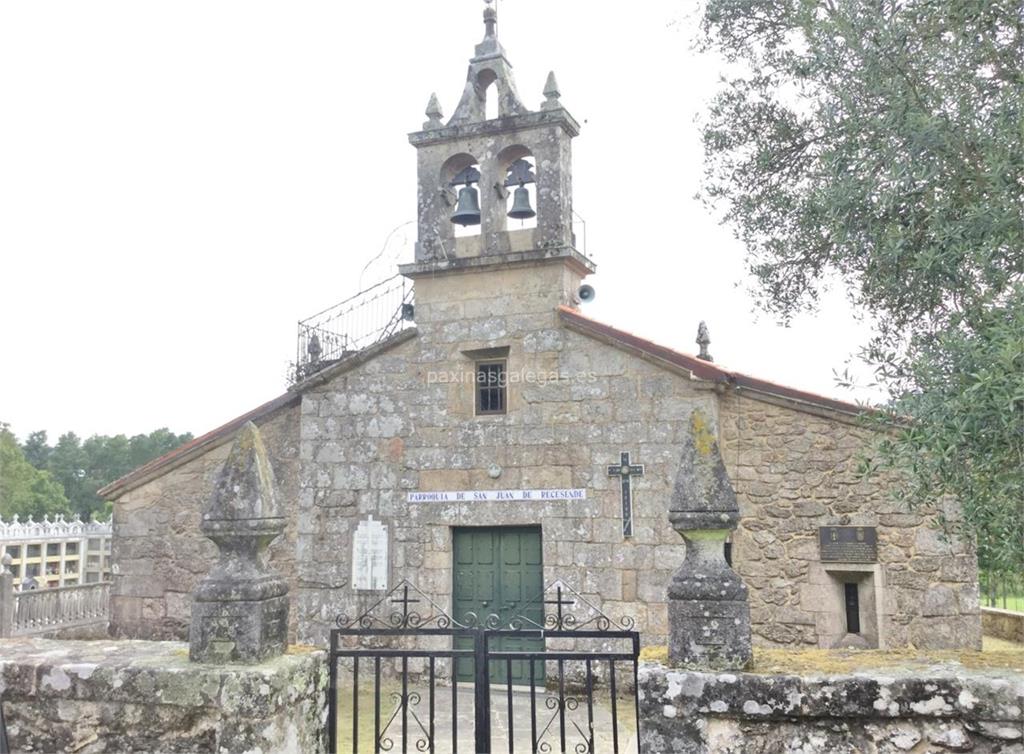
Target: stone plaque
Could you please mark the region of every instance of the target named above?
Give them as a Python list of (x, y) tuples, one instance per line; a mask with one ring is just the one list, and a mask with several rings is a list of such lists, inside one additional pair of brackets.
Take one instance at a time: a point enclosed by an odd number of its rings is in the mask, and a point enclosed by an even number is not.
[(352, 587), (357, 590), (383, 591), (387, 589), (388, 559), (388, 541), (387, 526), (371, 517), (358, 524), (353, 537), (352, 574)]
[(848, 526), (819, 527), (820, 558), (824, 562), (874, 563), (878, 560), (877, 551), (877, 532), (876, 527)]

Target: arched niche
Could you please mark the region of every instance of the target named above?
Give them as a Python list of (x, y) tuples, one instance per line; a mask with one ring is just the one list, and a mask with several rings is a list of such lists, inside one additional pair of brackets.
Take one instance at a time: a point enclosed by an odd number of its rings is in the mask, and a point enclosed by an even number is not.
[[(538, 203), (538, 172), (537, 161), (529, 148), (522, 144), (514, 144), (506, 147), (499, 152), (495, 161), (498, 174), (505, 185), (507, 193), (503, 215), (505, 219), (505, 228), (509, 231), (531, 229), (536, 227), (540, 210)], [(529, 165), (533, 180), (527, 180), (522, 186), (527, 192), (529, 204), (537, 214), (533, 218), (523, 219), (518, 219), (507, 216), (514, 206), (516, 188), (520, 185), (513, 180), (514, 176), (510, 171), (521, 160), (526, 161)]]
[[(448, 158), (442, 165), (439, 178), (439, 193), (445, 197), (444, 206), (444, 216), (439, 226), (447, 231), (443, 236), (449, 238), (457, 238), (481, 235), (481, 224), (469, 225), (460, 225), (452, 222), (451, 217), (457, 206), (461, 185), (451, 185), (454, 181), (468, 169), (474, 169), (479, 170), (479, 162), (476, 157), (468, 153), (458, 153)], [(471, 184), (477, 193), (478, 203), (480, 198), (480, 181)]]
[(481, 112), (484, 120), (492, 120), (500, 117), (500, 97), (499, 88), (495, 84), (498, 78), (497, 73), (487, 67), (478, 72), (476, 79), (476, 90), (481, 102)]

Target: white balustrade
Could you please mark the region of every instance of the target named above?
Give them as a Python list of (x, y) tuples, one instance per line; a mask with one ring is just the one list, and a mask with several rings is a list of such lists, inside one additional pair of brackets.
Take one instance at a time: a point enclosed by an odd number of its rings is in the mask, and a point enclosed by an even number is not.
[(42, 521), (36, 522), (31, 515), (23, 522), (16, 513), (7, 523), (0, 517), (0, 542), (22, 540), (74, 539), (90, 536), (110, 536), (112, 532), (111, 521), (103, 522), (92, 520), (84, 522), (76, 514), (71, 520), (66, 520), (63, 514), (57, 514), (52, 521), (47, 515)]
[(110, 582), (21, 591), (15, 591), (7, 596), (14, 599), (12, 636), (42, 633), (60, 628), (100, 622), (108, 618)]

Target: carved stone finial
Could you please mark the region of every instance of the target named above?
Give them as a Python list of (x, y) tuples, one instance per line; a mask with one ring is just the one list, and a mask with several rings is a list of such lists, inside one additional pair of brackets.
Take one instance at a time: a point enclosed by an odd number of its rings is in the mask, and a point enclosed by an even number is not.
[(6, 552), (0, 559), (0, 574), (10, 574), (11, 572), (10, 567), (13, 561), (11, 554)]
[(315, 364), (319, 363), (322, 352), (322, 347), (315, 331), (310, 337), (306, 348), (310, 363)]
[(552, 70), (548, 75), (544, 88), (543, 93), (545, 97), (545, 101), (542, 105), (542, 110), (548, 110), (561, 108), (559, 87), (554, 73)]
[(705, 361), (712, 362), (714, 361), (708, 350), (708, 347), (711, 341), (706, 323), (702, 320), (699, 324), (696, 342), (699, 347), (699, 351), (698, 358)]
[(228, 458), (216, 479), (213, 495), (203, 510), (200, 530), (220, 548), (220, 559), (194, 590), (190, 639), (190, 660), (201, 662), (258, 662), (283, 653), (287, 645), (288, 603), (286, 581), (268, 565), (265, 552), (268, 546), (285, 528), (285, 519), (275, 494), (274, 473), (258, 430), (250, 421), (239, 431)]
[(423, 130), (430, 130), (442, 127), (443, 112), (436, 93), (432, 93), (428, 102), (425, 112), (428, 119), (423, 125)]
[(485, 38), (495, 38), (496, 36), (497, 13), (492, 0), (485, 0), (485, 9), (483, 14), (485, 26)]
[(725, 540), (739, 522), (739, 506), (718, 448), (714, 427), (702, 411), (696, 408), (691, 415), (691, 428), (685, 442), (670, 503), (669, 521), (686, 542), (686, 558), (669, 585), (669, 658), (672, 663), (714, 670), (743, 669), (752, 657), (750, 619), (747, 587), (724, 559)]

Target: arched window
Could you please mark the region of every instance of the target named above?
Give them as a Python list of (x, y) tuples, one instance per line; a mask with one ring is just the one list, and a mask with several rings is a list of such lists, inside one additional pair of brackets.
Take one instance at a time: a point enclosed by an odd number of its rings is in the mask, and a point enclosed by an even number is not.
[(483, 101), (483, 115), (485, 120), (490, 120), (497, 119), (500, 115), (499, 91), (497, 86), (494, 85), (498, 75), (493, 71), (489, 69), (483, 69), (477, 76), (477, 81), (478, 91)]

